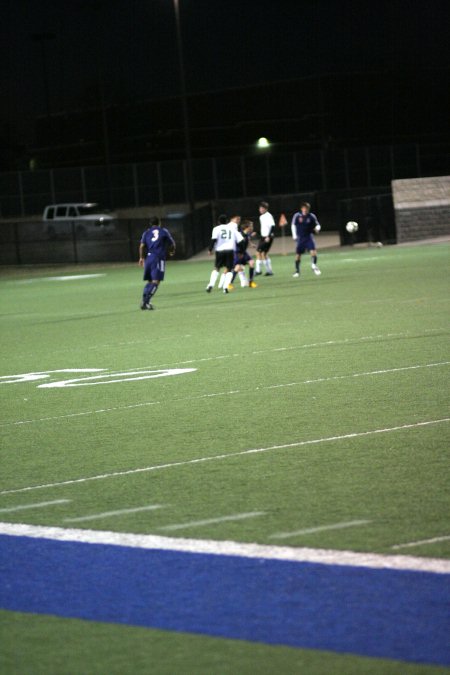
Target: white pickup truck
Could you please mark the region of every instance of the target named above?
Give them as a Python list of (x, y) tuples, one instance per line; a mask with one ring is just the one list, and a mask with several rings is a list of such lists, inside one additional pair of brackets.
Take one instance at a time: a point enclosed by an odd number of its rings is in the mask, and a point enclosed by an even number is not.
[(115, 229), (117, 218), (112, 214), (105, 213), (96, 203), (68, 203), (64, 204), (53, 204), (45, 207), (43, 215), (43, 221), (46, 227), (47, 236), (51, 239), (55, 239), (61, 236), (67, 237), (75, 233), (77, 238), (85, 238), (111, 235)]

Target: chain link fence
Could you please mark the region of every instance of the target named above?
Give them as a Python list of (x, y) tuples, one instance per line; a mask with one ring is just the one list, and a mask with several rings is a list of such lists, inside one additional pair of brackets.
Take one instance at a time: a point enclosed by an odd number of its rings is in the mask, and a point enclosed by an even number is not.
[[(192, 164), (194, 195), (196, 203), (265, 195), (337, 190), (387, 188), (393, 179), (438, 175), (450, 172), (450, 146), (416, 145), (364, 147), (341, 149), (306, 150), (279, 154), (270, 150), (252, 155), (193, 159)], [(17, 171), (0, 174), (0, 219), (41, 215), (45, 206), (52, 203), (95, 202), (112, 210), (187, 202), (187, 167), (183, 159), (107, 166), (90, 166), (42, 170)]]

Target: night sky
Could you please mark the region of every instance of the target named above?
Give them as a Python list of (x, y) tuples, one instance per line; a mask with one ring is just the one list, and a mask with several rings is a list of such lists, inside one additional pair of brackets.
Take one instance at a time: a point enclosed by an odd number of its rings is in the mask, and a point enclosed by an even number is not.
[[(421, 67), (438, 67), (449, 64), (448, 30), (450, 15), (448, 0), (179, 0), (180, 7), (187, 91), (192, 92), (215, 90), (279, 80), (300, 78), (322, 73), (414, 66)], [(55, 36), (45, 44), (50, 110), (54, 112), (82, 107), (90, 102), (101, 72), (106, 103), (156, 98), (179, 93), (179, 81), (173, 0), (3, 0), (0, 39), (5, 56), (0, 60), (1, 126), (16, 126), (23, 137), (30, 133), (33, 119), (46, 111), (41, 45), (31, 39), (32, 34), (50, 33)], [(284, 101), (279, 104), (286, 107), (290, 102)]]

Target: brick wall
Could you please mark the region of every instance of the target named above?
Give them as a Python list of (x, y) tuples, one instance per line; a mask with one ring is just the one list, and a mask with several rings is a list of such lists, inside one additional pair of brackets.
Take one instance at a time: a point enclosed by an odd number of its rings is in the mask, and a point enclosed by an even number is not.
[(392, 188), (395, 214), (397, 237), (397, 243), (413, 241), (434, 237), (450, 235), (450, 176), (439, 176), (416, 179), (404, 179), (392, 181)]

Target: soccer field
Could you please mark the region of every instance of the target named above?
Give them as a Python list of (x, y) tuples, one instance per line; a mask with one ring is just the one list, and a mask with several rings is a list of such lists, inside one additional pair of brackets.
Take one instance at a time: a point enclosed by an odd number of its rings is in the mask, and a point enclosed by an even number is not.
[(143, 270), (132, 264), (2, 270), (0, 304), (2, 318), (0, 529), (1, 672), (7, 674), (102, 674), (399, 673), (445, 673), (450, 665), (448, 608), (450, 568), (449, 493), (449, 244), (432, 245), (332, 250), (320, 254), (321, 277), (315, 277), (305, 259), (300, 279), (292, 278), (294, 256), (273, 256), (274, 277), (257, 277), (258, 288), (219, 292), (205, 293), (212, 261), (169, 262), (165, 279), (154, 299), (155, 312), (139, 311)]

